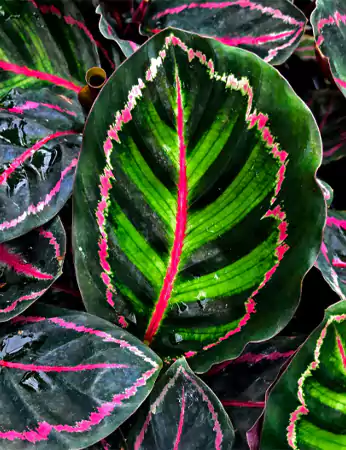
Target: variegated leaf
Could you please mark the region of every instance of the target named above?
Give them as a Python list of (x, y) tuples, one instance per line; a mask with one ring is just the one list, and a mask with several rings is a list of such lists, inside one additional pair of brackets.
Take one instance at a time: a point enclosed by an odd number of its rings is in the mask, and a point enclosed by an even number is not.
[(184, 353), (197, 371), (207, 370), (211, 364), (238, 356), (247, 342), (271, 337), (289, 321), (298, 303), (302, 277), (315, 260), (320, 246), (326, 208), (314, 175), (321, 160), (320, 138), (313, 116), (276, 70), (251, 53), (182, 31), (166, 30), (148, 41), (117, 70), (102, 91), (88, 119), (83, 150), (77, 174), (74, 201), (74, 245), (77, 276), (83, 298), (90, 312), (115, 320), (146, 341), (161, 355), (175, 357)]
[(98, 52), (109, 58), (107, 52), (88, 30), (79, 7), (90, 9), (91, 3), (79, 3), (69, 0), (25, 0), (21, 1), (2, 0), (0, 8), (0, 243), (15, 238), (43, 224), (55, 216), (70, 196), (81, 143), (81, 133), (84, 122), (84, 115), (76, 97), (83, 84), (86, 70), (100, 63)]
[(57, 216), (53, 221), (18, 238), (5, 243), (0, 244), (0, 322), (6, 321), (22, 312), (46, 292), (50, 285), (61, 275), (65, 254), (66, 241), (65, 232), (60, 219)]
[(346, 299), (346, 212), (331, 210), (329, 209), (325, 228), (323, 240), (320, 253), (315, 264), (316, 266), (321, 272), (324, 278), (333, 290), (339, 295), (341, 299)]
[(144, 21), (143, 30), (153, 33), (170, 26), (212, 37), (227, 45), (240, 47), (251, 51), (261, 56), (264, 60), (273, 64), (281, 64), (290, 56), (298, 45), (304, 31), (306, 20), (304, 14), (300, 11), (288, 0), (197, 0), (193, 1), (183, 0), (151, 0), (147, 9)]
[(345, 412), (346, 358), (345, 348), (346, 344), (346, 302), (342, 301), (328, 308), (323, 322), (310, 336), (294, 358), (288, 368), (279, 380), (270, 395), (266, 407), (260, 450), (271, 450), (275, 449), (286, 450), (340, 450), (346, 448), (345, 425)]
[(233, 449), (234, 433), (233, 427), (228, 416), (217, 397), (205, 383), (193, 373), (183, 357), (175, 362), (167, 371), (155, 386), (149, 398), (148, 406), (142, 416), (131, 430), (127, 440), (129, 447), (134, 450), (182, 449), (229, 450)]
[(238, 358), (212, 367), (210, 371), (204, 375), (203, 379), (218, 397), (229, 416), (235, 428), (235, 435), (234, 450), (244, 450), (247, 446), (246, 434), (251, 428), (262, 413), (265, 405), (265, 398), (267, 391), (275, 380), (283, 366), (288, 363), (304, 340), (303, 336), (277, 336), (265, 342), (254, 344), (249, 344)]
[(303, 37), (299, 43), (298, 47), (295, 49), (294, 54), (298, 56), (301, 59), (305, 61), (308, 60), (313, 60), (313, 62), (316, 58), (315, 49), (315, 41), (314, 37), (308, 34), (304, 34), (304, 36)]
[(35, 305), (27, 315), (16, 317), (1, 327), (0, 392), (0, 400), (2, 407), (0, 413), (0, 448), (10, 450), (34, 449), (39, 450), (70, 450), (84, 448), (97, 442), (111, 433), (135, 411), (151, 391), (161, 366), (161, 361), (155, 354), (138, 340), (125, 331), (103, 320), (82, 312)]
[(346, 97), (346, 64), (345, 55), (346, 33), (346, 5), (344, 0), (317, 0), (315, 9), (311, 16), (311, 20), (317, 45), (325, 56), (329, 58), (330, 67), (335, 81), (337, 85)]

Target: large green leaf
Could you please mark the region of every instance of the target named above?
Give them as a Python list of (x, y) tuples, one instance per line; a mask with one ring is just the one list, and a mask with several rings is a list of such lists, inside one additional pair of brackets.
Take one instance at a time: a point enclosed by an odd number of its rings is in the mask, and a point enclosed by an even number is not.
[(195, 369), (206, 371), (211, 364), (238, 355), (248, 341), (268, 338), (275, 334), (289, 321), (298, 303), (302, 277), (315, 260), (320, 244), (325, 215), (323, 196), (314, 175), (321, 160), (320, 137), (311, 113), (276, 70), (251, 53), (191, 34), (170, 29), (156, 36), (138, 50), (116, 71), (102, 91), (86, 123), (84, 145), (77, 173), (74, 201), (74, 246), (77, 275), (83, 298), (89, 311), (114, 320), (117, 315), (121, 324), (146, 341), (162, 356), (186, 355)]
[(193, 373), (183, 357), (175, 362), (156, 384), (149, 398), (147, 408), (142, 408), (145, 412), (131, 430), (127, 440), (130, 449), (136, 450), (187, 449), (220, 450), (232, 450), (234, 438), (233, 427), (227, 414), (217, 397), (207, 385)]
[(45, 450), (65, 450), (80, 449), (95, 443), (112, 432), (133, 413), (149, 394), (160, 370), (161, 362), (155, 354), (138, 340), (125, 331), (99, 318), (80, 312), (36, 305), (30, 311), (29, 315), (19, 316), (1, 327), (0, 392), (1, 409), (0, 414), (0, 448), (8, 450), (26, 449)]
[(333, 76), (336, 83), (346, 97), (346, 57), (345, 53), (346, 31), (346, 4), (344, 0), (317, 0), (316, 7), (311, 16), (311, 20), (317, 45), (324, 55), (328, 57)]
[[(75, 1), (67, 0), (26, 0), (22, 1), (2, 0), (0, 7), (0, 242), (15, 238), (43, 224), (56, 215), (71, 194), (81, 141), (81, 133), (84, 122), (84, 115), (76, 96), (85, 82), (85, 71), (91, 67), (100, 64), (99, 51), (105, 56), (103, 47), (93, 36), (86, 26), (82, 13)], [(85, 2), (83, 9), (91, 3)]]
[(340, 450), (346, 448), (345, 426), (346, 372), (346, 302), (342, 301), (328, 308), (323, 322), (311, 335), (295, 357), (287, 370), (277, 383), (270, 396), (267, 404), (260, 450), (286, 449), (305, 450)]
[(266, 61), (275, 64), (281, 64), (290, 56), (298, 45), (304, 31), (306, 19), (303, 13), (299, 10), (288, 0), (262, 0), (258, 1), (246, 0), (151, 0), (147, 9), (143, 27), (145, 31), (153, 33), (170, 26), (212, 37), (230, 46), (238, 46), (252, 51), (260, 56)]
[(331, 210), (329, 209), (320, 253), (316, 261), (315, 265), (321, 272), (324, 278), (333, 290), (339, 295), (341, 299), (346, 299), (346, 212)]
[(66, 238), (64, 229), (60, 219), (57, 217), (40, 228), (36, 229), (21, 237), (0, 245), (0, 322), (6, 321), (22, 312), (26, 309), (41, 296), (45, 293), (50, 286), (62, 273), (62, 266), (64, 261), (66, 244)]

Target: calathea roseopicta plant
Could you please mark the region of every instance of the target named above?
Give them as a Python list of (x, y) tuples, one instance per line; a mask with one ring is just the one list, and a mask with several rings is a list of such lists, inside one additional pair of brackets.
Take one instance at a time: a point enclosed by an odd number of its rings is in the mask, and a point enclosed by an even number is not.
[[(278, 0), (195, 1), (133, 0), (126, 1), (4, 0), (0, 6), (0, 352), (0, 449), (178, 450), (331, 449), (345, 447), (343, 395), (346, 362), (343, 323), (345, 314), (346, 222), (343, 190), (333, 175), (343, 173), (344, 138), (343, 85), (343, 30), (346, 15), (342, 1), (318, 0), (312, 16), (313, 2)], [(93, 67), (105, 69), (109, 78), (89, 112), (83, 99), (86, 72)], [(321, 291), (317, 296), (309, 286), (311, 276)], [(298, 308), (303, 278), (302, 301)]]

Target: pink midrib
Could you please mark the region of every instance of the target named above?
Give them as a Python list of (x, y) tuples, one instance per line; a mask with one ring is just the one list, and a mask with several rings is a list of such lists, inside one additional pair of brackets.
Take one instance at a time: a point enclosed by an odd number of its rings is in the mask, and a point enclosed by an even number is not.
[(42, 272), (31, 264), (24, 261), (21, 256), (10, 252), (6, 246), (0, 243), (0, 263), (4, 264), (10, 268), (17, 274), (21, 274), (41, 280), (49, 280), (53, 279), (53, 275)]
[(29, 68), (25, 66), (22, 66), (15, 64), (2, 60), (0, 60), (0, 69), (14, 73), (26, 76), (27, 77), (31, 77), (39, 79), (43, 81), (46, 81), (56, 85), (61, 86), (77, 93), (80, 91), (81, 87), (70, 81), (64, 79), (58, 76), (50, 74)]
[(3, 171), (0, 175), (0, 185), (6, 182), (7, 180), (15, 170), (29, 158), (34, 155), (34, 153), (42, 147), (51, 140), (61, 137), (71, 135), (76, 135), (80, 133), (72, 130), (66, 131), (59, 131), (45, 137), (36, 142), (32, 147), (26, 150), (20, 155), (11, 162), (8, 168)]
[(182, 395), (181, 408), (179, 421), (177, 433), (176, 438), (174, 445), (174, 449), (172, 450), (178, 450), (181, 439), (185, 415), (185, 396), (184, 385), (182, 388)]
[(52, 366), (29, 364), (25, 364), (14, 362), (0, 360), (0, 366), (13, 369), (36, 372), (76, 372), (88, 370), (103, 369), (118, 369), (129, 368), (129, 366), (124, 364), (100, 363), (88, 364), (84, 364), (73, 366)]
[(160, 294), (143, 340), (150, 345), (159, 328), (170, 299), (175, 279), (177, 274), (182, 252), (186, 228), (188, 203), (187, 198), (188, 191), (187, 186), (186, 163), (186, 147), (184, 137), (184, 118), (181, 91), (181, 84), (178, 73), (176, 75), (177, 101), (177, 129), (179, 145), (179, 169), (178, 192), (178, 200), (175, 232), (173, 245), (167, 270)]
[(345, 352), (340, 336), (337, 335), (337, 342), (338, 350), (339, 350), (343, 365), (343, 366), (346, 370), (346, 357)]

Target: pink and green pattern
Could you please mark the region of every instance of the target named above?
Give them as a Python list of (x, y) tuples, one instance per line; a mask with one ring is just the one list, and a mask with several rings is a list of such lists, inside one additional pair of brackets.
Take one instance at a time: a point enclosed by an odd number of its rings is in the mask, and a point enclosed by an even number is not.
[(346, 3), (342, 0), (317, 0), (316, 7), (311, 16), (311, 21), (313, 28), (317, 46), (321, 51), (329, 60), (331, 70), (336, 84), (346, 97), (346, 67), (345, 54), (346, 32)]
[(27, 315), (17, 316), (1, 328), (1, 336), (2, 346), (0, 363), (1, 371), (0, 375), (2, 389), (0, 395), (2, 406), (0, 414), (0, 446), (9, 450), (28, 448), (60, 450), (64, 448), (73, 450), (87, 447), (109, 435), (137, 409), (150, 392), (161, 368), (161, 361), (152, 351), (127, 332), (103, 320), (81, 312), (36, 305)]
[(155, 386), (149, 398), (148, 407), (141, 410), (141, 416), (131, 429), (127, 440), (129, 447), (134, 450), (151, 450), (155, 448), (165, 448), (175, 450), (198, 448), (206, 450), (232, 450), (234, 438), (234, 430), (229, 418), (217, 397), (205, 383), (192, 372), (185, 359), (181, 358), (170, 367)]
[(99, 51), (105, 60), (108, 54), (102, 45), (87, 28), (83, 15), (90, 5), (64, 0), (26, 0), (20, 1), (4, 0), (1, 4), (0, 27), (0, 207), (0, 243), (22, 235), (42, 225), (55, 216), (70, 196), (80, 149), (84, 115), (77, 98), (78, 91), (85, 83), (85, 73), (90, 67), (100, 65)]
[(305, 449), (334, 450), (341, 449), (346, 446), (345, 431), (345, 405), (346, 355), (345, 351), (346, 341), (346, 313), (345, 302), (343, 301), (328, 308), (323, 322), (311, 335), (299, 351), (284, 374), (277, 383), (270, 395), (267, 404), (262, 434), (261, 449), (266, 450), (276, 448), (291, 450)]
[[(286, 324), (298, 303), (301, 278), (314, 260), (319, 244), (324, 218), (324, 201), (313, 174), (320, 162), (320, 140), (312, 115), (276, 71), (251, 53), (191, 34), (168, 29), (154, 37), (121, 66), (104, 88), (86, 126), (84, 147), (76, 180), (74, 203), (74, 243), (78, 281), (88, 311), (114, 320), (144, 340), (162, 355), (172, 358), (184, 354), (199, 371), (207, 370), (211, 364), (238, 355), (247, 341), (267, 338)], [(286, 275), (293, 263), (296, 267), (294, 277)], [(306, 237), (310, 245), (301, 245)]]
[(315, 264), (315, 265), (321, 272), (324, 278), (332, 289), (344, 300), (346, 299), (346, 213), (342, 211), (328, 210), (328, 214), (322, 243), (320, 252)]
[(41, 227), (32, 231), (21, 237), (0, 245), (0, 322), (6, 321), (21, 313), (44, 294), (51, 285), (61, 274), (65, 256), (66, 238), (64, 229), (60, 219), (57, 216), (55, 219)]
[(281, 64), (293, 53), (303, 35), (306, 22), (305, 15), (288, 0), (198, 0), (194, 1), (184, 0), (154, 0), (149, 2), (144, 19), (143, 30), (152, 34), (168, 27), (173, 27), (201, 34), (205, 36), (212, 37), (227, 45), (240, 47), (252, 51), (271, 64)]

